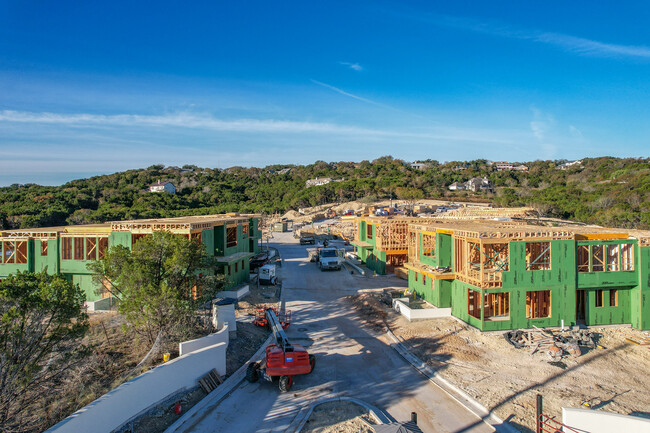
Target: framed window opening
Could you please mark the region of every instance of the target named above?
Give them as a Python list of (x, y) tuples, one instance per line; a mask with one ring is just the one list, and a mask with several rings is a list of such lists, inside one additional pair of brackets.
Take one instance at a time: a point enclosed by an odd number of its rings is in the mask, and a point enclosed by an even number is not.
[(472, 290), (473, 289), (468, 289), (468, 303), (467, 301), (468, 309), (468, 314), (473, 317), (479, 319), (481, 318), (481, 296), (480, 292)]
[(62, 251), (61, 256), (62, 256), (62, 260), (71, 260), (72, 258), (72, 238), (68, 237), (61, 238)]
[(367, 224), (366, 229), (366, 235), (367, 239), (373, 239), (373, 225), (371, 224)]
[(550, 242), (526, 242), (525, 248), (526, 266), (526, 270), (551, 270), (551, 246)]
[(610, 307), (615, 307), (619, 306), (618, 289), (610, 289), (609, 292), (610, 304), (609, 302)]
[(226, 247), (233, 247), (237, 245), (237, 226), (233, 226), (231, 227), (227, 227), (226, 242)]
[(532, 319), (543, 318), (551, 318), (551, 290), (546, 290), (544, 291), (534, 291), (526, 292), (526, 318)]
[(422, 255), (428, 257), (434, 257), (436, 248), (436, 239), (435, 235), (423, 233), (422, 236)]
[(599, 308), (604, 306), (604, 290), (596, 290), (595, 293), (595, 307), (597, 307)]
[(40, 255), (43, 256), (47, 256), (48, 254), (48, 240), (43, 239), (41, 240), (40, 241)]
[(510, 293), (486, 293), (484, 296), (484, 319), (497, 320), (501, 320), (508, 319), (510, 315)]

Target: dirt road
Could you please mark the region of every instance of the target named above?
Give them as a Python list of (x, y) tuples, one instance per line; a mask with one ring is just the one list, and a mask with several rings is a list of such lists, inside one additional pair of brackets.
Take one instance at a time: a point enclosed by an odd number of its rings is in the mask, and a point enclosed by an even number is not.
[(415, 370), (395, 352), (381, 334), (377, 334), (365, 327), (345, 297), (363, 290), (384, 287), (393, 283), (404, 286), (401, 280), (382, 278), (366, 278), (343, 271), (321, 272), (315, 264), (308, 261), (305, 247), (298, 244), (289, 233), (275, 234), (276, 245), (283, 259), (280, 275), (283, 281), (283, 296), (292, 312), (292, 324), (287, 333), (293, 343), (305, 345), (317, 360), (315, 371), (311, 375), (296, 376), (292, 390), (287, 393), (280, 393), (276, 385), (268, 382), (251, 383), (243, 382), (221, 403), (207, 406), (195, 419), (187, 432), (282, 432), (288, 427), (302, 406), (315, 399), (340, 395), (358, 398), (386, 411), (398, 421), (407, 421), (412, 411), (417, 412), (420, 427), (426, 432), (488, 432), (495, 431)]

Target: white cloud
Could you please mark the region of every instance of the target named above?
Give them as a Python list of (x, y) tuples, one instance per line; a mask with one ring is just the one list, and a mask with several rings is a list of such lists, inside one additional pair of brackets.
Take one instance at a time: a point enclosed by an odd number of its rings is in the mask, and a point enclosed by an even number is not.
[(394, 108), (388, 105), (384, 104), (362, 97), (345, 91), (341, 89), (331, 85), (312, 79), (311, 81), (315, 84), (327, 88), (345, 96), (347, 96), (360, 101), (385, 108), (394, 109)]
[(433, 15), (433, 21), (439, 24), (471, 31), (515, 39), (529, 40), (559, 47), (569, 52), (581, 55), (601, 57), (617, 57), (650, 58), (650, 47), (639, 45), (625, 45), (608, 43), (561, 33), (546, 32), (529, 29), (523, 29), (501, 23), (465, 17), (459, 17), (440, 15)]
[(60, 114), (44, 112), (38, 113), (4, 110), (0, 114), (0, 122), (21, 123), (52, 124), (74, 127), (95, 126), (133, 126), (170, 127), (230, 132), (275, 133), (334, 133), (357, 134), (373, 134), (382, 133), (382, 131), (325, 123), (290, 121), (267, 119), (241, 119), (227, 120), (215, 118), (207, 115), (201, 115), (189, 113), (178, 113), (162, 115), (119, 114), (113, 115), (91, 114), (84, 113), (78, 114)]
[(535, 107), (531, 107), (531, 111), (533, 112), (533, 119), (530, 123), (530, 128), (534, 136), (541, 142), (545, 141), (547, 137), (547, 134), (551, 128), (555, 125), (555, 120), (552, 115), (544, 113)]
[(339, 64), (346, 66), (351, 69), (355, 71), (359, 72), (363, 70), (363, 68), (360, 64), (356, 63), (346, 62), (339, 62)]
[(572, 137), (579, 140), (584, 140), (584, 137), (582, 132), (577, 128), (573, 125), (569, 125), (569, 132)]

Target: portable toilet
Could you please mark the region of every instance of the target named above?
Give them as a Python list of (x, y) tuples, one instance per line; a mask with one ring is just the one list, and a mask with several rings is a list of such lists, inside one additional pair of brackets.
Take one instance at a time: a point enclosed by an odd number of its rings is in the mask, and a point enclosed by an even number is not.
[(259, 267), (259, 280), (260, 284), (275, 285), (276, 279), (276, 266), (272, 264), (267, 264)]

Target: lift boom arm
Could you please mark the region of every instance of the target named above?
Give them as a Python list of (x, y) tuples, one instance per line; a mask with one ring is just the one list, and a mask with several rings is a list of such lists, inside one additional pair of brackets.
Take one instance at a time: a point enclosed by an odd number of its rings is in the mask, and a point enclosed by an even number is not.
[(273, 309), (270, 308), (266, 310), (266, 315), (270, 326), (273, 332), (277, 345), (283, 349), (284, 351), (291, 350), (292, 346), (289, 340), (284, 331), (284, 330)]

